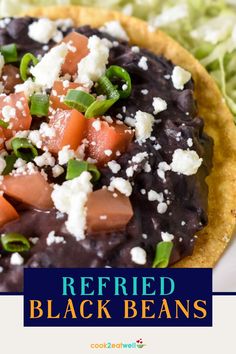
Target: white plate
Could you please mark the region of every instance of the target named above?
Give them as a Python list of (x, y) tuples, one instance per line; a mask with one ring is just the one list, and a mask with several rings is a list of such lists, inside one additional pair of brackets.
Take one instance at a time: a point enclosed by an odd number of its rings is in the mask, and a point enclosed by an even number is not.
[(213, 271), (213, 291), (218, 292), (236, 292), (236, 234), (235, 234), (227, 249)]

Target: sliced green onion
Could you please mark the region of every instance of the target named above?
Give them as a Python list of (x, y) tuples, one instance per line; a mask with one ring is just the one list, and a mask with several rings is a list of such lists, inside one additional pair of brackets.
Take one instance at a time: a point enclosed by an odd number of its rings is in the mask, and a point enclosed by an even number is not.
[(2, 173), (2, 175), (7, 175), (11, 173), (14, 167), (15, 161), (16, 163), (17, 158), (15, 154), (10, 154), (12, 155), (8, 155), (4, 158), (6, 163), (6, 166)]
[(100, 78), (99, 79), (97, 82), (96, 90), (98, 94), (107, 96), (108, 99), (116, 97), (118, 92), (116, 89), (116, 87), (114, 87), (111, 81), (110, 81), (105, 75)]
[(119, 98), (119, 97), (116, 99), (111, 99), (107, 100), (99, 101), (94, 102), (86, 111), (85, 116), (86, 118), (90, 118), (100, 116), (105, 114), (108, 110)]
[(39, 117), (43, 117), (48, 115), (49, 105), (49, 96), (46, 94), (42, 94), (39, 93), (32, 95), (30, 100), (31, 102), (30, 110), (31, 114), (36, 116)]
[(8, 233), (3, 235), (2, 235), (1, 239), (2, 245), (4, 250), (8, 252), (19, 252), (28, 251), (30, 248), (30, 244), (28, 240), (24, 235), (17, 233)]
[(126, 98), (130, 96), (132, 88), (131, 83), (131, 79), (129, 73), (123, 68), (119, 66), (113, 65), (107, 69), (107, 70), (105, 74), (108, 78), (114, 85), (119, 83), (117, 82), (121, 81), (120, 82), (121, 89), (117, 89), (120, 95), (120, 98)]
[(99, 171), (96, 166), (85, 161), (83, 161), (73, 160), (73, 159), (68, 161), (67, 168), (66, 180), (70, 180), (80, 176), (83, 173), (81, 172), (87, 171), (91, 173), (92, 175), (92, 182), (95, 182), (99, 180), (101, 175)]
[(171, 253), (172, 252), (173, 244), (172, 242), (167, 242), (161, 241), (163, 242), (159, 242), (156, 247), (156, 251), (155, 258), (153, 264), (153, 268), (165, 268), (168, 266)]
[(9, 124), (9, 123), (6, 122), (1, 119), (0, 120), (0, 126), (4, 128), (7, 128)]
[(9, 45), (4, 45), (0, 47), (0, 51), (4, 58), (4, 62), (7, 63), (15, 62), (18, 61), (18, 56), (16, 44), (7, 44)]
[(98, 116), (105, 114), (108, 110), (120, 97), (119, 93), (106, 76), (103, 76), (98, 80), (96, 89), (99, 95), (100, 94), (107, 96), (108, 99), (102, 100), (97, 100), (89, 106), (85, 113), (85, 118), (90, 118)]
[(88, 164), (88, 169), (86, 170), (92, 174), (92, 182), (96, 182), (100, 179), (101, 175), (100, 171), (97, 169), (96, 165), (92, 164)]
[(29, 64), (32, 62), (34, 66), (38, 64), (37, 63), (40, 61), (32, 54), (30, 53), (26, 53), (21, 60), (20, 67), (20, 74), (23, 81), (26, 81), (28, 79), (29, 73)]
[(69, 89), (64, 100), (64, 103), (71, 108), (74, 108), (80, 112), (85, 112), (87, 109), (95, 100), (94, 96), (85, 92), (81, 90)]
[(34, 159), (34, 157), (38, 156), (38, 152), (36, 148), (32, 145), (28, 139), (24, 138), (14, 138), (11, 143), (11, 145), (15, 154), (18, 158), (22, 158), (24, 160), (28, 162)]

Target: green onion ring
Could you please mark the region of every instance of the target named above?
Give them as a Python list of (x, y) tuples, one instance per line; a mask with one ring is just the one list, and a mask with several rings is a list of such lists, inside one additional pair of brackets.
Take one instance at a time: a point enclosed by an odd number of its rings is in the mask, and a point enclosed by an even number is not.
[(125, 99), (123, 98), (127, 98), (130, 96), (132, 88), (130, 75), (129, 74), (125, 69), (119, 66), (113, 65), (107, 69), (105, 74), (108, 79), (114, 84), (114, 80), (116, 83), (119, 79), (121, 82), (123, 87), (123, 85), (126, 85), (128, 87), (124, 89), (117, 89), (120, 95), (120, 98)]
[(165, 268), (168, 266), (171, 253), (172, 252), (173, 244), (172, 242), (167, 242), (161, 241), (163, 242), (159, 242), (156, 247), (156, 251), (155, 258), (153, 264), (153, 268)]
[(9, 123), (6, 122), (1, 119), (0, 120), (0, 126), (4, 128), (7, 128), (9, 124)]
[(102, 76), (98, 81), (97, 83), (97, 87), (96, 89), (98, 94), (106, 95), (108, 99), (102, 100), (97, 100), (89, 106), (85, 113), (85, 117), (88, 118), (104, 115), (108, 110), (120, 97), (119, 93), (106, 76)]
[(16, 163), (17, 158), (15, 154), (11, 154), (11, 155), (4, 156), (6, 157), (4, 158), (6, 163), (6, 166), (2, 173), (2, 175), (7, 175), (11, 173), (14, 167), (15, 161)]
[(64, 102), (68, 107), (73, 108), (79, 111), (80, 112), (85, 112), (87, 109), (95, 100), (94, 96), (83, 91), (82, 90), (70, 89), (68, 91), (64, 100)]
[(18, 56), (16, 44), (13, 43), (13, 44), (4, 45), (0, 47), (0, 51), (4, 58), (5, 65), (7, 63), (15, 62), (18, 61)]
[(23, 81), (26, 81), (28, 79), (29, 73), (29, 66), (30, 62), (32, 62), (34, 66), (38, 64), (39, 60), (32, 54), (31, 53), (27, 53), (22, 57), (20, 65), (20, 74)]
[(38, 152), (36, 148), (32, 145), (28, 139), (24, 138), (15, 138), (11, 141), (11, 145), (15, 154), (17, 158), (21, 158), (26, 161), (28, 162), (33, 160), (34, 158), (34, 157), (38, 156)]
[(28, 251), (30, 248), (30, 244), (28, 240), (24, 235), (17, 233), (9, 233), (2, 235), (1, 240), (3, 249), (8, 252), (21, 252)]
[(30, 99), (31, 103), (30, 109), (31, 115), (33, 115), (39, 117), (44, 117), (48, 115), (49, 105), (49, 97), (47, 94), (43, 94), (37, 93), (33, 95), (32, 95)]
[(99, 171), (96, 166), (85, 161), (80, 161), (71, 159), (71, 160), (68, 161), (67, 168), (66, 180), (70, 180), (80, 176), (83, 173), (81, 172), (87, 171), (91, 173), (92, 177), (92, 182), (97, 182), (100, 178), (101, 175)]

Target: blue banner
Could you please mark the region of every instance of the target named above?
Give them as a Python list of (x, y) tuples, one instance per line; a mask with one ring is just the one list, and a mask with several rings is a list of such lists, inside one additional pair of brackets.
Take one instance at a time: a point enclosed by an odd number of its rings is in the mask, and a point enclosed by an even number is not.
[(25, 270), (24, 279), (24, 326), (31, 326), (212, 326), (212, 269), (125, 269), (103, 268), (97, 269), (93, 268), (85, 269), (36, 269), (30, 268)]

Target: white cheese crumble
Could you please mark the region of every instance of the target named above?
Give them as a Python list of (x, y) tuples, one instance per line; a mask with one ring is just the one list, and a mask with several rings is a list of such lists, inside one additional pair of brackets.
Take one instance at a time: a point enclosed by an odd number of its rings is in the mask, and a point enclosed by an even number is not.
[(129, 38), (126, 32), (122, 26), (119, 21), (113, 20), (115, 21), (110, 21), (105, 23), (99, 30), (102, 32), (106, 33), (118, 39), (126, 41), (129, 41)]
[(124, 179), (120, 177), (116, 177), (111, 180), (110, 185), (108, 188), (110, 191), (118, 190), (121, 193), (128, 197), (132, 194), (132, 187), (129, 181)]
[(197, 151), (189, 150), (176, 149), (172, 157), (172, 161), (171, 165), (172, 171), (189, 176), (197, 173), (199, 167), (201, 166), (203, 159), (198, 157), (200, 156), (195, 152)]
[(57, 210), (68, 215), (68, 218), (65, 224), (69, 232), (74, 235), (77, 240), (81, 240), (85, 238), (86, 222), (87, 210), (86, 206), (88, 195), (93, 191), (93, 187), (90, 181), (92, 177), (89, 172), (85, 171), (78, 177), (68, 181), (66, 181), (61, 185), (54, 185), (54, 190), (52, 193), (52, 199)]
[(150, 164), (147, 162), (146, 162), (144, 166), (144, 170), (146, 173), (150, 173), (152, 169)]
[(140, 164), (138, 163), (140, 163), (146, 158), (148, 158), (148, 153), (146, 152), (141, 152), (139, 153), (138, 153), (132, 157), (132, 162)]
[(62, 32), (58, 31), (56, 22), (50, 20), (46, 18), (41, 18), (37, 21), (36, 21), (29, 25), (28, 30), (28, 36), (35, 41), (43, 44), (47, 44), (52, 38), (55, 42), (60, 42), (61, 39), (62, 41)]
[(16, 109), (14, 107), (7, 105), (2, 108), (2, 114), (3, 120), (6, 122), (8, 122), (12, 119), (10, 118), (15, 118), (16, 116)]
[(4, 66), (5, 62), (3, 55), (0, 53), (0, 78), (2, 74), (2, 70)]
[(38, 64), (30, 69), (31, 74), (35, 77), (35, 83), (45, 88), (52, 88), (54, 83), (59, 77), (60, 72), (66, 56), (68, 52), (68, 47), (64, 42), (59, 45), (54, 47), (47, 53), (46, 53)]
[(151, 201), (158, 201), (159, 203), (163, 202), (164, 198), (163, 193), (157, 193), (156, 191), (152, 190), (151, 189), (148, 193), (148, 200)]
[(0, 176), (4, 170), (6, 166), (6, 162), (3, 156), (0, 156)]
[(130, 127), (135, 127), (135, 119), (130, 117), (126, 117), (124, 121), (124, 123)]
[(31, 78), (28, 78), (23, 84), (19, 84), (15, 86), (15, 91), (16, 93), (20, 92), (24, 92), (25, 95), (28, 100), (30, 96), (37, 92), (41, 92), (41, 88), (40, 85), (36, 84)]
[(174, 235), (167, 232), (161, 232), (161, 236), (163, 241), (166, 242), (170, 242), (174, 239)]
[(153, 98), (153, 102), (152, 104), (154, 108), (154, 112), (152, 113), (157, 114), (161, 112), (166, 110), (167, 108), (167, 102), (161, 98), (159, 97), (155, 97)]
[(169, 80), (171, 77), (171, 75), (167, 74), (163, 76), (165, 77), (164, 78), (167, 80)]
[(38, 237), (33, 237), (29, 238), (30, 242), (35, 245), (36, 244), (38, 244), (36, 243), (40, 240), (39, 239)]
[(3, 82), (0, 81), (0, 93), (1, 95), (4, 91), (4, 87)]
[(64, 168), (58, 164), (56, 165), (52, 168), (53, 177), (56, 178), (60, 176), (60, 175), (64, 173)]
[(132, 177), (134, 174), (135, 170), (133, 166), (131, 166), (126, 169), (126, 173), (127, 177)]
[(46, 241), (47, 245), (50, 246), (55, 243), (56, 244), (65, 243), (65, 241), (64, 237), (60, 236), (56, 236), (55, 233), (55, 231), (51, 231), (48, 235)]
[(192, 147), (193, 145), (193, 141), (190, 137), (189, 139), (188, 137), (187, 142), (188, 147)]
[(145, 71), (146, 71), (148, 70), (147, 57), (142, 56), (138, 63), (138, 66)]
[(104, 154), (109, 157), (110, 156), (112, 155), (112, 150), (108, 149), (106, 149), (105, 151), (104, 149)]
[(173, 70), (171, 78), (172, 78), (173, 86), (178, 90), (182, 90), (184, 89), (184, 85), (191, 79), (191, 73), (187, 71), (179, 66), (175, 66)]
[(160, 178), (165, 182), (166, 180), (165, 176), (165, 172), (169, 171), (170, 169), (171, 171), (171, 167), (164, 161), (163, 161), (159, 163), (158, 166), (157, 173)]
[(27, 163), (22, 166), (17, 168), (10, 173), (10, 175), (30, 175), (35, 173), (39, 170), (38, 169), (32, 162), (28, 162), (30, 163)]
[(70, 147), (71, 146), (67, 145), (65, 146), (59, 151), (58, 156), (58, 161), (60, 165), (62, 165), (66, 164), (69, 160), (74, 158), (75, 157), (75, 153), (74, 150), (70, 149)]
[(168, 207), (168, 205), (164, 202), (162, 202), (157, 205), (157, 210), (159, 214), (163, 214), (167, 211)]
[(28, 138), (37, 148), (41, 148), (42, 146), (43, 141), (42, 143), (40, 132), (37, 130), (33, 130), (29, 132)]
[(98, 119), (96, 120), (92, 123), (92, 127), (97, 131), (100, 131), (101, 129), (101, 121)]
[(143, 248), (139, 247), (135, 247), (130, 250), (130, 252), (132, 261), (137, 264), (142, 265), (146, 264), (147, 258), (147, 254), (145, 250)]
[(10, 261), (11, 265), (19, 265), (19, 266), (23, 264), (24, 263), (24, 259), (20, 254), (16, 252), (17, 253), (13, 253), (11, 256)]
[(112, 124), (113, 122), (113, 118), (112, 120), (111, 116), (103, 116), (104, 119), (107, 123)]
[(112, 172), (113, 173), (115, 174), (119, 172), (121, 168), (120, 164), (119, 164), (114, 160), (108, 162), (108, 166)]
[(98, 36), (94, 35), (89, 38), (88, 43), (89, 54), (81, 60), (78, 64), (78, 76), (76, 82), (83, 84), (90, 87), (92, 86), (93, 82), (98, 80), (105, 72), (108, 61), (109, 54), (108, 41), (105, 39), (100, 39)]
[(34, 162), (35, 162), (37, 166), (41, 167), (45, 166), (49, 166), (53, 167), (55, 164), (55, 159), (51, 154), (50, 152), (46, 152), (41, 155), (34, 158)]
[(99, 218), (101, 220), (107, 220), (108, 216), (107, 218), (107, 215), (100, 215)]
[(17, 169), (25, 166), (26, 165), (26, 161), (21, 158), (18, 158), (15, 163), (14, 166), (15, 169)]
[[(62, 19), (58, 19), (55, 21), (58, 27), (63, 31), (65, 31), (71, 27), (75, 26), (74, 25), (74, 21), (70, 18), (60, 18)], [(61, 3), (63, 2), (62, 0)], [(65, 4), (65, 1), (64, 2)]]
[(140, 52), (140, 48), (137, 46), (132, 46), (131, 49), (132, 52), (135, 53), (139, 53)]
[(153, 115), (139, 110), (139, 111), (136, 112), (135, 119), (135, 135), (137, 140), (139, 140), (144, 141), (150, 137), (153, 129), (154, 119)]
[(40, 136), (45, 137), (52, 138), (56, 136), (56, 132), (54, 128), (49, 126), (49, 124), (44, 122), (40, 125), (40, 127), (39, 132)]

